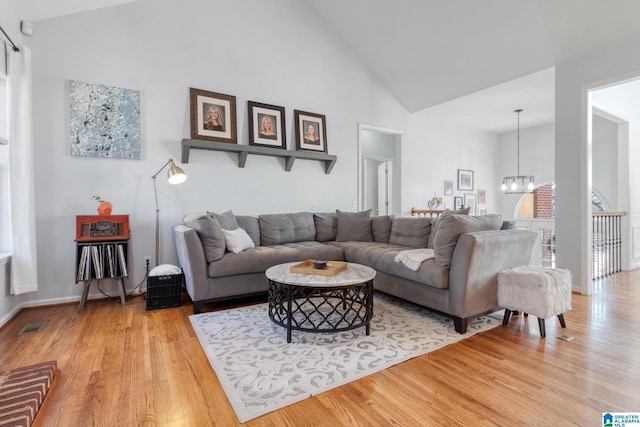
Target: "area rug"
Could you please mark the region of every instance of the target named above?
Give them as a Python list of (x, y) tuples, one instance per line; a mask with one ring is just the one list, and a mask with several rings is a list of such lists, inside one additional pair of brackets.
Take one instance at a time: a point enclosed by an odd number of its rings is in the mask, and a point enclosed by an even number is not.
[(287, 345), (285, 329), (272, 323), (268, 317), (267, 303), (245, 307), (190, 316), (191, 324), (241, 423), (270, 412), (424, 354), (499, 325), (502, 321), (494, 316), (485, 316), (469, 323), (467, 334), (455, 333), (453, 321), (412, 304), (376, 292), (370, 334), (366, 336), (364, 327), (345, 332), (331, 333), (292, 332), (292, 342)]
[(56, 360), (27, 366), (0, 373), (0, 426), (31, 426), (47, 394), (53, 383), (57, 368)]

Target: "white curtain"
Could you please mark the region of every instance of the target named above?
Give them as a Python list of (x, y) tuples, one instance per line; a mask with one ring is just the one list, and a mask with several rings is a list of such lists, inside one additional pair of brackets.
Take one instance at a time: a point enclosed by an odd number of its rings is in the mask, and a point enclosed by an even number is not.
[(15, 294), (38, 291), (35, 210), (32, 121), (31, 66), (31, 54), (28, 47), (20, 46), (20, 52), (10, 51), (8, 69), (9, 127), (9, 170), (11, 225), (11, 243), (12, 247), (11, 264), (11, 292)]

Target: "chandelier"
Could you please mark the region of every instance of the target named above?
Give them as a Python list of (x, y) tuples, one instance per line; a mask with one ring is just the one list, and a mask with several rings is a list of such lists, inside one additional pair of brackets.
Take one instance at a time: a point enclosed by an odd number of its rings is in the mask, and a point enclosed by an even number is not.
[(532, 193), (534, 189), (534, 176), (520, 175), (520, 113), (524, 110), (518, 109), (513, 112), (516, 112), (518, 116), (517, 139), (517, 176), (505, 176), (502, 180), (501, 190), (502, 190), (504, 194), (519, 194)]

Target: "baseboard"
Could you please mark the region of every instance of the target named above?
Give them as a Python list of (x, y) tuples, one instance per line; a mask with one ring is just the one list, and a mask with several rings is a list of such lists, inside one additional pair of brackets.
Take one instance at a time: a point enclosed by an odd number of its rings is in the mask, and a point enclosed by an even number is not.
[(4, 327), (14, 316), (16, 316), (23, 307), (23, 306), (24, 305), (20, 304), (11, 311), (1, 318), (0, 319), (0, 329)]

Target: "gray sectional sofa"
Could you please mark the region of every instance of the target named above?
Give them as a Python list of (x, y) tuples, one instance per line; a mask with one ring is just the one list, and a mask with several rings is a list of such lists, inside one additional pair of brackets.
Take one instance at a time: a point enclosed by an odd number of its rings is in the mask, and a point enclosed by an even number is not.
[[(312, 259), (348, 261), (366, 265), (375, 269), (374, 289), (416, 303), (453, 319), (457, 333), (465, 333), (468, 320), (498, 309), (496, 297), (496, 274), (503, 269), (528, 264), (537, 234), (523, 230), (507, 229), (499, 215), (470, 216), (448, 211), (439, 218), (416, 218), (370, 217), (370, 212), (338, 212), (332, 213), (313, 213), (307, 212), (253, 216), (235, 216), (232, 212), (186, 215), (184, 223), (172, 227), (179, 264), (185, 275), (186, 289), (193, 302), (194, 313), (200, 313), (203, 303), (267, 292), (268, 284), (264, 271), (275, 264)], [(434, 257), (423, 262), (416, 271), (394, 260), (399, 252), (419, 248), (433, 248)]]

